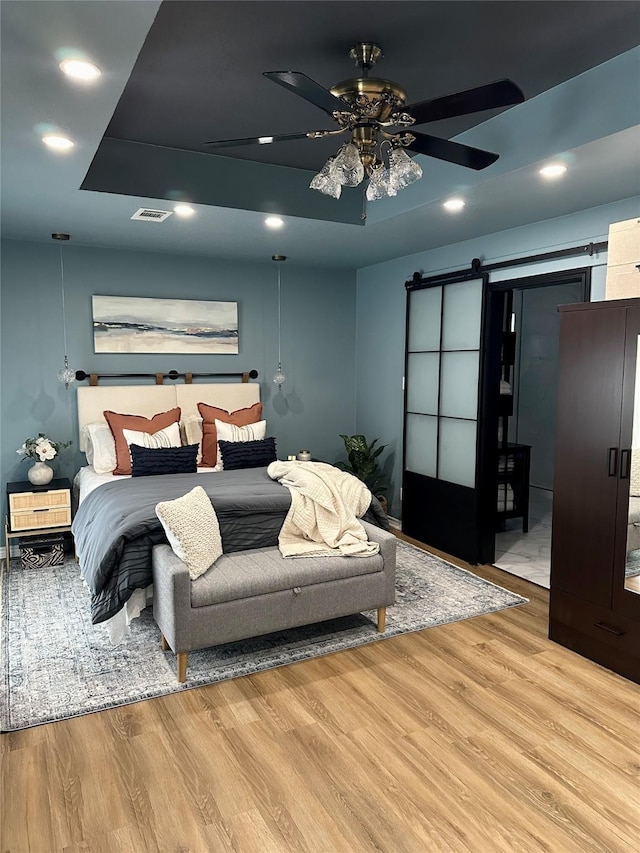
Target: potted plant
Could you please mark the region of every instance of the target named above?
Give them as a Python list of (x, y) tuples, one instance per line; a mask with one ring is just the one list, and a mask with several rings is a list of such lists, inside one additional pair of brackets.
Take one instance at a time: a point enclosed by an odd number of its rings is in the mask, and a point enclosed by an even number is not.
[(339, 434), (343, 440), (349, 461), (336, 463), (337, 468), (352, 474), (362, 481), (379, 500), (385, 512), (387, 511), (387, 501), (384, 493), (388, 490), (390, 483), (388, 479), (381, 470), (377, 460), (387, 445), (376, 446), (378, 438), (369, 443), (364, 435), (356, 434), (351, 436)]

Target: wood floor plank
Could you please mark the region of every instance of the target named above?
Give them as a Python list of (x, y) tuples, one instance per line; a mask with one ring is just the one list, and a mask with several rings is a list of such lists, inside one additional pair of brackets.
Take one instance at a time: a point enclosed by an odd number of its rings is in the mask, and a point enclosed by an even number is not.
[(247, 850), (264, 851), (264, 853), (282, 853), (283, 848), (282, 841), (271, 833), (260, 811), (256, 808), (249, 811), (238, 814), (231, 819), (233, 838), (233, 849), (238, 851)]
[(49, 780), (46, 743), (41, 741), (31, 745), (11, 750), (2, 754), (2, 775), (0, 783), (0, 850), (5, 851), (44, 851), (55, 848), (54, 831), (52, 823), (53, 816), (49, 807)]
[(300, 700), (293, 689), (288, 690), (271, 686), (268, 679), (262, 679), (258, 682), (248, 678), (238, 680), (238, 686), (243, 695), (250, 700), (258, 712), (260, 719), (268, 718), (273, 725), (282, 730), (289, 730), (300, 725), (312, 724), (315, 720), (313, 715), (306, 710), (304, 701)]
[[(467, 749), (468, 739), (451, 744), (446, 742), (432, 729), (414, 733), (406, 739), (405, 749), (411, 750), (415, 761), (427, 765), (438, 791), (456, 792), (459, 799), (466, 807), (459, 824), (470, 832), (478, 826), (489, 839), (474, 845), (465, 845), (466, 849), (482, 851), (493, 849), (502, 850), (545, 850), (572, 853), (579, 850), (570, 834), (564, 832), (537, 810), (533, 821), (531, 812), (522, 808), (522, 797), (496, 785), (495, 769), (490, 762), (480, 761)], [(496, 790), (500, 790), (500, 796), (496, 797)]]
[(341, 840), (341, 834), (335, 830), (327, 812), (320, 802), (313, 796), (300, 797), (300, 793), (306, 789), (307, 772), (306, 765), (302, 764), (299, 770), (293, 765), (286, 774), (274, 774), (273, 769), (289, 759), (290, 738), (293, 730), (282, 731), (261, 723), (255, 723), (227, 733), (229, 747), (239, 764), (244, 768), (247, 779), (254, 793), (254, 802), (258, 803), (274, 837), (280, 837), (284, 849), (296, 851), (312, 844), (320, 848), (331, 849)]
[(189, 844), (205, 846), (200, 830), (203, 824), (201, 809), (195, 808), (185, 795), (184, 778), (179, 771), (180, 764), (188, 757), (182, 754), (177, 762), (172, 752), (167, 731), (159, 732), (153, 731), (148, 735), (139, 735), (131, 739), (128, 744), (118, 743), (117, 763), (121, 770), (122, 782), (127, 799), (129, 822), (138, 827), (144, 839), (146, 851), (187, 848)]
[(491, 566), (466, 568), (531, 600), (523, 606), (406, 635), (243, 678), (2, 736), (0, 743), (0, 850), (4, 853), (141, 853), (152, 851), (191, 853), (432, 853), (635, 853), (640, 836), (638, 718), (640, 687), (548, 640), (548, 592)]
[(93, 835), (89, 838), (62, 848), (62, 853), (138, 853), (145, 850), (145, 841), (138, 829), (132, 826), (126, 826), (103, 835)]
[[(503, 845), (487, 827), (487, 815), (482, 806), (483, 798), (475, 795), (473, 787), (455, 780), (448, 765), (449, 743), (440, 732), (432, 728), (413, 733), (411, 737), (393, 738), (384, 730), (374, 724), (364, 729), (359, 729), (346, 737), (352, 742), (351, 757), (352, 761), (361, 763), (366, 760), (380, 765), (375, 772), (384, 778), (386, 789), (395, 791), (394, 805), (398, 819), (415, 821), (421, 826), (424, 850), (483, 850), (491, 848), (496, 851), (514, 849)], [(415, 749), (413, 737), (429, 738), (430, 748), (427, 754)], [(501, 820), (503, 827), (507, 825), (508, 817), (501, 805)], [(443, 764), (440, 755), (448, 756)], [(416, 813), (420, 813), (422, 817), (417, 819)], [(482, 812), (482, 820), (476, 819)]]
[(559, 832), (564, 832), (580, 844), (581, 850), (591, 853), (599, 853), (610, 848), (614, 850), (623, 849), (616, 826), (607, 821), (586, 802), (584, 797), (575, 795), (565, 784), (559, 783), (555, 777), (535, 763), (524, 753), (515, 747), (511, 738), (501, 738), (498, 732), (492, 731), (490, 735), (469, 740), (465, 743), (456, 744), (456, 748), (469, 756), (492, 767), (497, 786), (515, 793), (547, 819), (552, 821)]
[(395, 850), (399, 852), (421, 849), (422, 844), (412, 825), (401, 825), (396, 823), (393, 812), (388, 806), (384, 793), (379, 787), (375, 799), (370, 796), (372, 779), (364, 773), (362, 768), (347, 762), (335, 738), (329, 737), (320, 725), (300, 728), (283, 736), (289, 752), (296, 761), (309, 768), (306, 773), (313, 778), (315, 790), (330, 822), (348, 850)]
[[(578, 753), (565, 739), (558, 738), (537, 748), (531, 754), (535, 761), (551, 777), (556, 779), (568, 788), (594, 812), (602, 816), (603, 821), (607, 821), (610, 834), (619, 836), (621, 842), (631, 848), (638, 842), (638, 831), (640, 824), (640, 790), (637, 780), (628, 779), (625, 784), (609, 763), (593, 755)], [(595, 777), (600, 779), (602, 786), (595, 797), (590, 786), (590, 780)]]
[(33, 728), (24, 730), (19, 732), (9, 732), (0, 734), (0, 756), (7, 752), (20, 749), (26, 749), (34, 747), (45, 742), (47, 738), (46, 728), (42, 726), (38, 726)]

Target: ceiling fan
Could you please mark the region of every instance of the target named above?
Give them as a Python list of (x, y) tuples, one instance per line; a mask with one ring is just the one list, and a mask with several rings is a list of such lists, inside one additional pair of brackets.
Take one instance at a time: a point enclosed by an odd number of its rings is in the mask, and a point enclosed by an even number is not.
[(394, 81), (368, 76), (369, 71), (382, 56), (381, 46), (370, 42), (361, 42), (352, 47), (349, 55), (361, 72), (361, 76), (340, 82), (328, 90), (301, 72), (289, 71), (264, 72), (264, 76), (318, 107), (333, 118), (338, 127), (334, 129), (206, 142), (209, 147), (220, 148), (322, 138), (349, 133), (349, 139), (312, 180), (310, 186), (337, 198), (343, 186), (356, 186), (366, 177), (370, 178), (366, 197), (371, 200), (391, 195), (421, 177), (422, 169), (406, 153), (422, 154), (476, 170), (484, 169), (496, 161), (500, 155), (413, 130), (413, 126), (490, 109), (522, 103), (525, 96), (516, 84), (507, 79), (437, 98), (406, 105), (406, 91)]

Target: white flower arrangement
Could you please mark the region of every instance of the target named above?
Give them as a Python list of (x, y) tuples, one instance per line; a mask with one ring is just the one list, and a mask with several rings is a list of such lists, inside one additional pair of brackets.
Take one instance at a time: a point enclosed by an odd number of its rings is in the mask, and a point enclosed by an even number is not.
[(64, 442), (56, 442), (46, 437), (43, 433), (39, 433), (37, 437), (33, 438), (28, 438), (20, 448), (16, 452), (20, 455), (26, 458), (31, 458), (42, 462), (52, 460), (63, 449), (71, 445), (72, 441)]

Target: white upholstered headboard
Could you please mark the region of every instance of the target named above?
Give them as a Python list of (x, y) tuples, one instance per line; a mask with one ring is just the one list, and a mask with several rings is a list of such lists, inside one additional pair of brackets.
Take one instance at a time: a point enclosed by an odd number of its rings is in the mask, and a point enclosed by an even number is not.
[(103, 412), (107, 410), (125, 414), (131, 414), (149, 417), (177, 406), (181, 407), (181, 418), (199, 414), (197, 404), (201, 402), (231, 411), (253, 405), (260, 400), (260, 383), (242, 383), (192, 384), (128, 386), (78, 386), (77, 393), (78, 419), (80, 436), (79, 445), (81, 452), (86, 450), (82, 429), (85, 425), (105, 420)]

